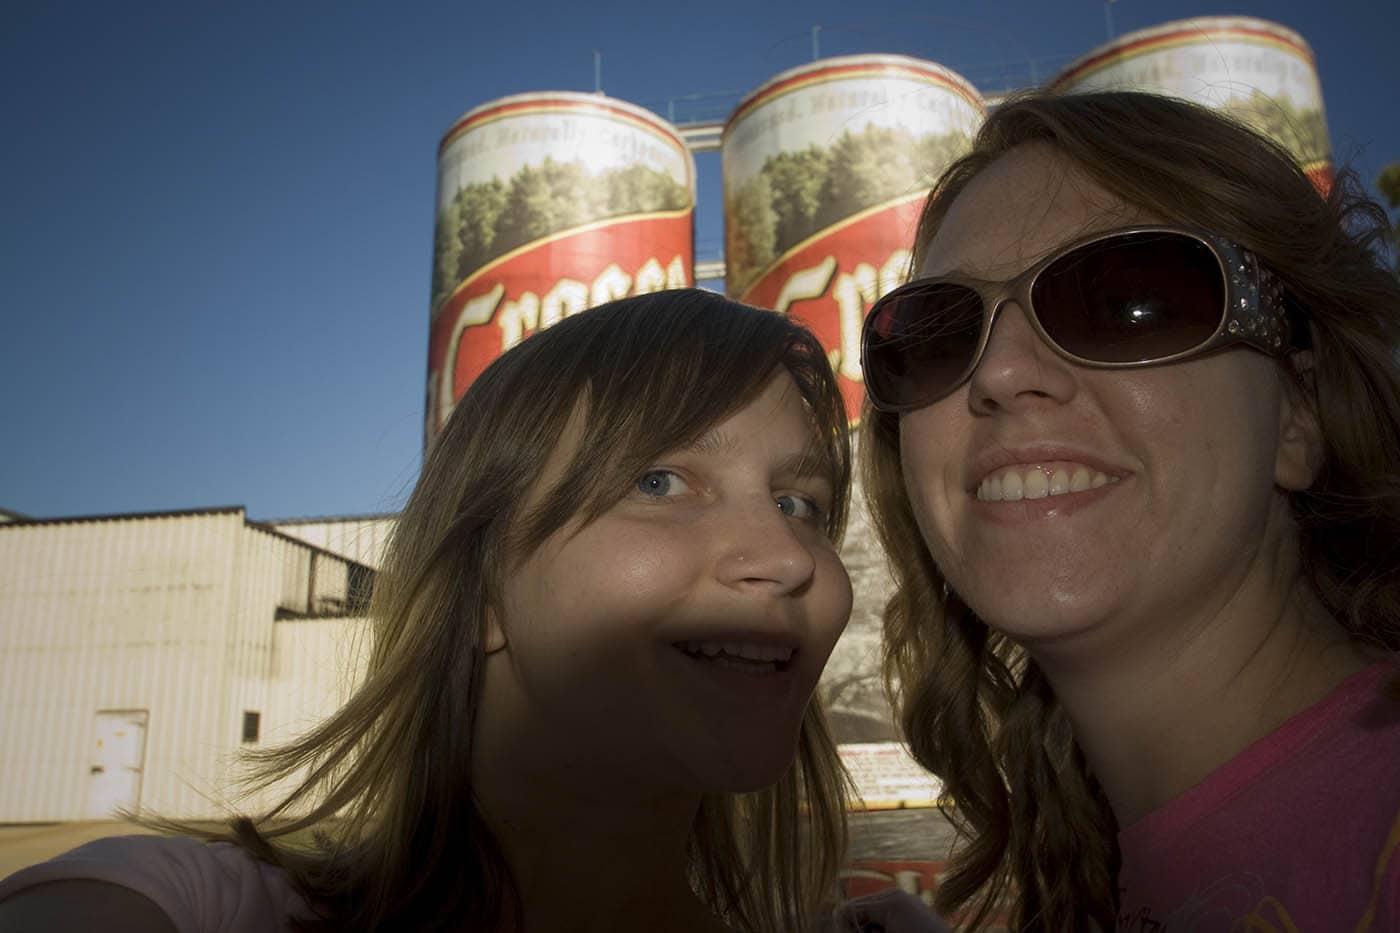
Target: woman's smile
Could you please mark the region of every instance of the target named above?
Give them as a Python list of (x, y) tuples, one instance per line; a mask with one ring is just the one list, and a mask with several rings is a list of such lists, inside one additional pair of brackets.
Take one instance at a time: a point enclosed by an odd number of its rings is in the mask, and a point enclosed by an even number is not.
[(1033, 500), (1084, 492), (1118, 482), (1119, 478), (1081, 464), (1062, 461), (1003, 467), (987, 475), (977, 485), (973, 495), (981, 502), (1014, 502), (1022, 500)]
[[(910, 500), (930, 551), (954, 588), (981, 617), (1022, 639), (1035, 640), (1110, 626), (1125, 636), (1193, 595), (1233, 584), (1220, 570), (1248, 548), (1277, 504), (1274, 477), (1281, 390), (1272, 360), (1242, 349), (1160, 366), (1117, 371), (1081, 365), (1058, 355), (1035, 330), (1026, 310), (1012, 303), (994, 323), (978, 366), (964, 385), (946, 397), (900, 416), (901, 460)], [(1029, 146), (1005, 156), (967, 185), (930, 244), (921, 276), (957, 274), (988, 280), (1003, 280), (1099, 226), (1149, 221), (1046, 149)]]

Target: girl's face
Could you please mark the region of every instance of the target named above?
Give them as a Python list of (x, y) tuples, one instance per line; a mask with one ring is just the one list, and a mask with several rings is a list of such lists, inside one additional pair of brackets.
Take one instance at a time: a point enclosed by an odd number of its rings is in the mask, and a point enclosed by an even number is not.
[[(614, 786), (711, 792), (755, 789), (775, 782), (792, 763), (800, 722), (829, 654), (846, 622), (852, 599), (848, 576), (823, 527), (833, 493), (824, 465), (810, 458), (815, 445), (803, 401), (791, 377), (782, 371), (753, 401), (684, 449), (672, 451), (642, 474), (622, 499), (590, 524), (572, 520), (509, 570), (495, 624), (490, 625), (481, 717), (491, 717), (498, 732), (507, 718), (518, 740), (582, 781), (592, 774)], [(557, 480), (574, 445), (564, 437), (526, 505), (527, 509)]]
[[(1247, 350), (1234, 350), (1173, 364), (1117, 371), (1080, 367), (1055, 354), (1033, 331), (1023, 310), (1012, 303), (1004, 308), (977, 371), (956, 393), (900, 418), (901, 462), (907, 489), (926, 544), (953, 588), (988, 624), (1032, 648), (1074, 644), (1081, 633), (1146, 638), (1163, 635), (1162, 620), (1201, 618), (1226, 604), (1291, 528), (1284, 491), (1308, 486), (1315, 457), (1306, 416), (1291, 403), (1272, 359)], [(1059, 245), (1094, 231), (1156, 220), (1099, 187), (1047, 146), (1029, 145), (1014, 150), (989, 166), (957, 197), (929, 248), (920, 277), (956, 273), (988, 280), (1007, 280)], [(1092, 488), (1018, 501), (978, 499), (984, 480), (1046, 492), (1041, 486), (1074, 484), (1076, 474)]]

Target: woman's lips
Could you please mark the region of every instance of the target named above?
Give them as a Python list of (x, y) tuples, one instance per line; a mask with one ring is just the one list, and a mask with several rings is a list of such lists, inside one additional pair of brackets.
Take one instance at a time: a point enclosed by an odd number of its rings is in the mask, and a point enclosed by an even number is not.
[(1013, 464), (993, 470), (984, 476), (974, 490), (975, 498), (985, 502), (1013, 502), (1025, 499), (1039, 499), (1088, 491), (1118, 482), (1120, 478), (1086, 464), (1069, 461), (1051, 461), (1028, 464)]

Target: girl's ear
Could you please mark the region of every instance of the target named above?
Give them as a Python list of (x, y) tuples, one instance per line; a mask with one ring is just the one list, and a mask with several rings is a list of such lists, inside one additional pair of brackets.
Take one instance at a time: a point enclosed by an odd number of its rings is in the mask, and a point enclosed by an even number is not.
[(1280, 428), (1275, 468), (1275, 483), (1288, 492), (1300, 491), (1309, 488), (1315, 480), (1321, 467), (1323, 456), (1323, 440), (1313, 395), (1313, 357), (1311, 351), (1299, 351), (1289, 358), (1297, 376), (1297, 383), (1285, 384), (1280, 419)]
[(500, 623), (497, 610), (494, 606), (488, 606), (483, 624), (484, 628), (483, 632), (484, 650), (488, 655), (499, 651), (507, 647), (507, 641), (504, 629)]

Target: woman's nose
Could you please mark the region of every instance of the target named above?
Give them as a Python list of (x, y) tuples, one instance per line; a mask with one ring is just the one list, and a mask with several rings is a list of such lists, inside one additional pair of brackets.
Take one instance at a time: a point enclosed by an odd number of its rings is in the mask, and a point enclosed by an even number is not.
[(983, 353), (969, 381), (970, 405), (977, 412), (1011, 411), (1048, 402), (1064, 402), (1073, 396), (1077, 384), (1072, 365), (1052, 349), (1036, 331), (1025, 311), (1015, 301), (1002, 305), (993, 326)]

